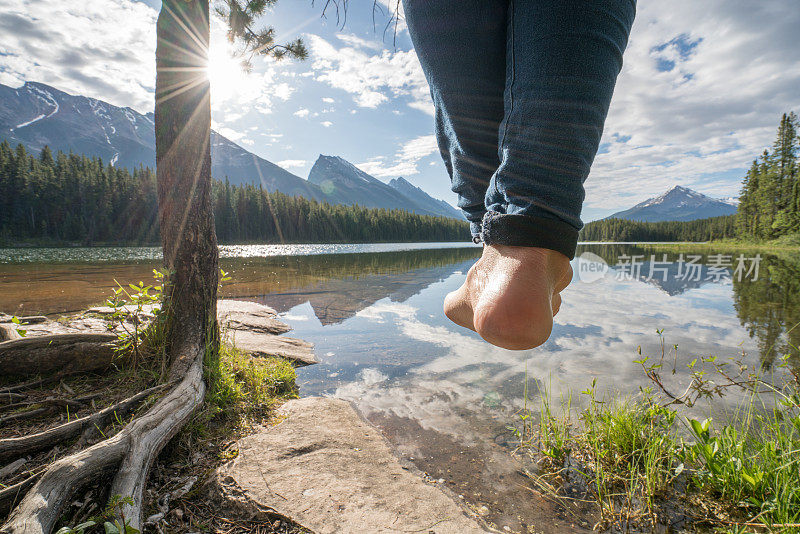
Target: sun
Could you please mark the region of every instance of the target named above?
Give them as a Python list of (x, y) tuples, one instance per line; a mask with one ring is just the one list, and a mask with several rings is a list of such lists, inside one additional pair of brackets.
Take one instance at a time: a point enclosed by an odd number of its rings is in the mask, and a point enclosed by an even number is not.
[(230, 47), (226, 40), (212, 39), (209, 51), (207, 74), (210, 83), (212, 99), (219, 102), (230, 99), (244, 86), (246, 74), (242, 68), (240, 63), (233, 55)]

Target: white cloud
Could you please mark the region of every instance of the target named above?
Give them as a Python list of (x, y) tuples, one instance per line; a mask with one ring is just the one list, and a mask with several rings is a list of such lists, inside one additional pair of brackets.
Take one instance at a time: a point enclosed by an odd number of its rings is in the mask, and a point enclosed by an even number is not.
[(344, 46), (338, 49), (324, 39), (316, 35), (309, 35), (308, 40), (314, 61), (312, 65), (317, 74), (316, 79), (354, 95), (354, 100), (359, 107), (375, 108), (391, 99), (401, 97), (409, 99), (409, 106), (432, 113), (428, 86), (415, 52), (399, 50), (393, 52), (388, 50), (372, 53), (360, 47)]
[(310, 111), (306, 108), (302, 108), (298, 110), (292, 114), (298, 117), (306, 117), (309, 115)]
[(598, 155), (587, 183), (587, 208), (611, 210), (627, 207), (663, 191), (675, 184), (686, 185), (715, 196), (738, 195), (738, 180), (708, 178), (711, 173), (738, 172), (771, 143), (781, 114), (800, 106), (800, 64), (796, 56), (800, 12), (787, 2), (769, 1), (755, 3), (744, 0), (676, 0), (671, 2), (641, 2), (607, 122), (603, 142), (608, 143), (607, 152)]
[(278, 98), (286, 102), (294, 92), (295, 89), (287, 83), (283, 82), (278, 84), (274, 86), (273, 90), (273, 94)]
[(395, 154), (392, 164), (386, 164), (385, 157), (379, 156), (357, 165), (363, 171), (374, 176), (379, 177), (409, 176), (419, 173), (417, 165), (420, 160), (438, 151), (438, 147), (434, 135), (425, 135), (413, 139), (409, 141)]
[(330, 97), (326, 97), (322, 98), (322, 100), (324, 103), (328, 103), (328, 104), (336, 102), (335, 101), (335, 99)]
[(286, 169), (293, 168), (301, 168), (307, 165), (307, 160), (290, 159), (277, 162), (277, 165)]
[(327, 128), (328, 127), (332, 126), (333, 123), (330, 121), (324, 121), (320, 123), (323, 126)]
[(380, 42), (366, 40), (353, 34), (344, 34), (340, 33), (336, 35), (339, 40), (346, 44), (355, 48), (362, 48), (379, 51), (384, 47)]
[(0, 21), (0, 33), (3, 37), (0, 46), (0, 83), (17, 86), (26, 81), (39, 81), (69, 92), (99, 98), (120, 106), (130, 106), (144, 112), (152, 111), (155, 76), (155, 33), (157, 12), (145, 4), (130, 0), (97, 0), (90, 2), (65, 2), (58, 0), (3, 0)]

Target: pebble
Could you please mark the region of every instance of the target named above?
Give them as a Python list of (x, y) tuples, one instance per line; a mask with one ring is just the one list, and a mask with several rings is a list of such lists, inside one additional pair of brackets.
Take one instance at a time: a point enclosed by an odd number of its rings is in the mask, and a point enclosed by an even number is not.
[(161, 521), (164, 517), (165, 514), (162, 512), (158, 513), (157, 513), (150, 516), (145, 520), (145, 524), (156, 524)]

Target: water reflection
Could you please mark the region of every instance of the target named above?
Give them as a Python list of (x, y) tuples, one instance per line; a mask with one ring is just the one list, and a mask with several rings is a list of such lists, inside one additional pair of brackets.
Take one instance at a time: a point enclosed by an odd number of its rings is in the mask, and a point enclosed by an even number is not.
[[(743, 351), (748, 362), (769, 361), (769, 345), (787, 329), (788, 317), (797, 310), (796, 301), (781, 294), (787, 277), (797, 280), (785, 258), (764, 256), (757, 280), (734, 278), (733, 268), (713, 271), (714, 254), (700, 254), (698, 271), (684, 278), (676, 249), (658, 251), (630, 246), (586, 247), (611, 265), (606, 275), (590, 284), (576, 280), (568, 289), (550, 341), (534, 351), (508, 351), (485, 344), (477, 335), (449, 323), (440, 311), (443, 296), (460, 285), (473, 258), (433, 267), (384, 275), (379, 279), (361, 278), (360, 284), (376, 285), (368, 300), (358, 298), (359, 284), (344, 279), (322, 282), (320, 294), (310, 288), (288, 301), (286, 295), (264, 295), (264, 301), (281, 307), (298, 336), (315, 342), (322, 363), (300, 371), (301, 392), (305, 395), (324, 394), (350, 400), (391, 439), (399, 451), (435, 478), (440, 478), (476, 506), (486, 506), (491, 521), (519, 532), (542, 522), (535, 516), (545, 503), (534, 505), (515, 461), (509, 461), (506, 447), (512, 438), (506, 427), (526, 401), (523, 393), (527, 379), (530, 402), (536, 407), (538, 392), (547, 387), (556, 398), (572, 393), (575, 407), (584, 402), (578, 393), (597, 376), (600, 391), (635, 394), (645, 381), (640, 367), (633, 362), (639, 344), (646, 354), (657, 355), (660, 343), (655, 331), (663, 328), (669, 344), (678, 344), (678, 372), (669, 379), (685, 385), (689, 374), (685, 364), (699, 356), (740, 357)], [(618, 264), (620, 256), (644, 257), (640, 270), (628, 276)], [(409, 295), (387, 289), (415, 279), (424, 280)], [(331, 320), (329, 303), (345, 305), (347, 318)], [(718, 402), (714, 409), (728, 409), (739, 400), (735, 394)], [(354, 310), (383, 294), (382, 298), (352, 314)], [(651, 276), (650, 266), (661, 269)]]
[[(232, 279), (222, 287), (222, 296), (230, 298), (247, 298), (269, 302), (282, 312), (301, 302), (310, 301), (319, 315), (328, 324), (339, 322), (392, 293), (396, 301), (406, 299), (439, 277), (451, 274), (445, 267), (479, 257), (480, 249), (472, 246), (431, 249), (429, 243), (393, 245), (396, 250), (388, 252), (330, 253), (309, 252), (311, 245), (292, 245), (295, 255), (258, 257), (251, 254), (255, 247), (246, 247), (247, 257), (221, 258), (221, 267), (230, 273)], [(20, 315), (65, 313), (78, 311), (102, 302), (113, 293), (117, 280), (122, 283), (152, 280), (152, 270), (161, 266), (160, 261), (151, 259), (148, 251), (143, 259), (133, 253), (142, 249), (121, 250), (103, 249), (95, 254), (111, 259), (76, 261), (73, 249), (29, 249), (21, 252), (23, 258), (17, 263), (0, 263), (0, 311)], [(389, 247), (384, 245), (324, 245), (335, 250), (352, 248)]]
[[(761, 364), (766, 369), (770, 369), (777, 357), (788, 354), (796, 364), (800, 362), (800, 277), (800, 253), (764, 253), (718, 250), (712, 252), (682, 251), (672, 247), (663, 250), (627, 245), (592, 245), (579, 247), (578, 255), (587, 251), (597, 254), (612, 268), (612, 275), (619, 277), (620, 258), (641, 257), (642, 265), (635, 278), (642, 282), (654, 285), (673, 297), (691, 290), (711, 286), (724, 286), (732, 289), (731, 302), (741, 325), (756, 342)], [(699, 270), (691, 276), (686, 276), (686, 267), (677, 261), (682, 255), (685, 260), (692, 256), (698, 257)], [(711, 272), (709, 265), (729, 260), (731, 265), (720, 272)], [(652, 273), (653, 259), (657, 264), (656, 269), (664, 268), (664, 272)], [(740, 274), (736, 269), (739, 261), (743, 261), (745, 269)], [(660, 262), (665, 259), (670, 262), (665, 266)]]
[[(376, 253), (230, 258), (222, 262), (233, 278), (223, 289), (224, 296), (254, 300), (274, 306), (295, 331), (292, 335), (314, 342), (321, 364), (299, 370), (301, 395), (322, 394), (348, 399), (385, 432), (401, 453), (477, 507), (485, 506), (487, 517), (500, 526), (523, 532), (528, 526), (541, 525), (546, 503), (535, 503), (517, 464), (507, 455), (511, 436), (506, 427), (515, 412), (525, 404), (525, 384), (534, 407), (538, 393), (548, 387), (555, 397), (584, 389), (595, 376), (601, 389), (634, 394), (644, 382), (641, 368), (633, 362), (639, 345), (645, 354), (658, 355), (657, 329), (662, 329), (669, 345), (678, 344), (678, 372), (669, 379), (684, 384), (688, 374), (684, 364), (699, 356), (739, 357), (768, 366), (779, 356), (800, 345), (800, 327), (791, 330), (800, 320), (800, 257), (792, 254), (761, 254), (758, 276), (735, 277), (735, 265), (713, 271), (714, 256), (722, 253), (735, 258), (739, 252), (685, 253), (699, 255), (699, 271), (686, 277), (677, 248), (656, 249), (627, 245), (583, 246), (577, 254), (590, 250), (610, 267), (592, 284), (576, 279), (564, 293), (564, 302), (549, 342), (534, 351), (508, 351), (486, 344), (475, 334), (451, 324), (442, 313), (442, 298), (461, 284), (480, 249), (410, 250)], [(78, 310), (105, 298), (116, 276), (120, 281), (148, 279), (155, 261), (64, 264), (34, 262), (0, 265), (0, 310), (13, 311), (20, 302), (26, 313)], [(620, 258), (640, 256), (638, 272), (620, 265)], [(733, 395), (720, 402), (722, 409), (738, 400)], [(573, 396), (575, 406), (582, 403), (581, 395)]]

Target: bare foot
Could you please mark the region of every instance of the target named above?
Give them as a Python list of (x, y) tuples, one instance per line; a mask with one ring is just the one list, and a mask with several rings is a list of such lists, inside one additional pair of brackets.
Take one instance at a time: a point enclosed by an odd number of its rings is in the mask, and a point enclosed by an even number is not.
[(444, 302), (444, 311), (448, 318), (457, 324), (475, 331), (491, 344), (508, 349), (517, 350), (531, 349), (544, 343), (550, 336), (555, 315), (559, 310), (561, 302), (560, 292), (571, 282), (572, 270), (568, 258), (559, 252), (540, 248), (496, 245), (486, 245), (480, 258), (469, 271), (463, 286), (447, 295)]

